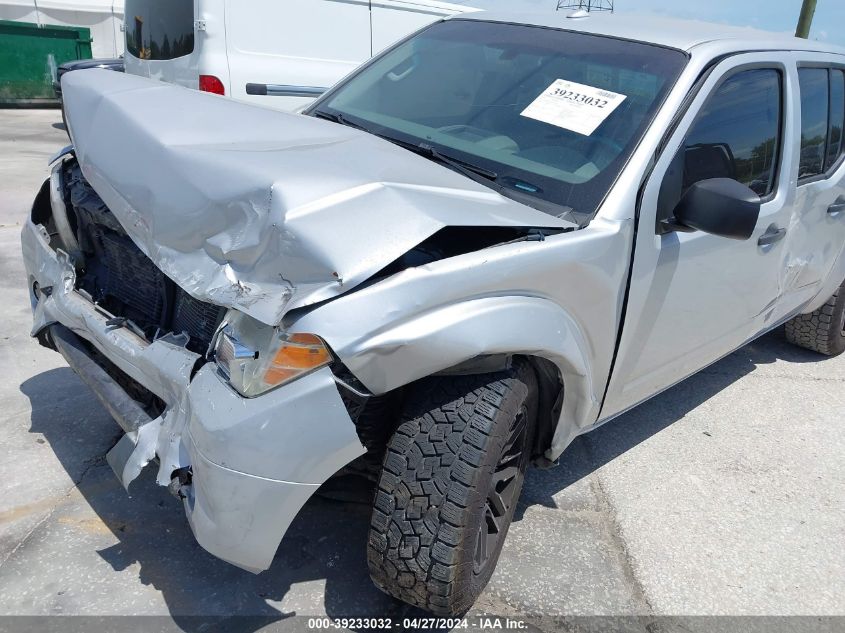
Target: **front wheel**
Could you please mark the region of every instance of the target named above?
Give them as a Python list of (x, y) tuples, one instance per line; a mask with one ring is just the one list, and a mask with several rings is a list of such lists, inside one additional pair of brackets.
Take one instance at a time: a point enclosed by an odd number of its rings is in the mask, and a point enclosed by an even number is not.
[(786, 323), (785, 332), (787, 340), (792, 343), (828, 356), (835, 356), (845, 352), (845, 282), (824, 305), (812, 313), (795, 317)]
[(538, 399), (537, 379), (529, 363), (517, 360), (511, 369), (496, 374), (429, 378), (417, 384), (407, 400), (403, 421), (389, 442), (375, 500), (368, 546), (368, 563), (372, 579), (379, 588), (397, 598), (442, 616), (461, 615), (470, 608), (492, 575), (513, 516), (531, 454)]
[(61, 114), (63, 127), (67, 134), (69, 139), (70, 139), (70, 132), (67, 123), (65, 108), (63, 103), (61, 103)]

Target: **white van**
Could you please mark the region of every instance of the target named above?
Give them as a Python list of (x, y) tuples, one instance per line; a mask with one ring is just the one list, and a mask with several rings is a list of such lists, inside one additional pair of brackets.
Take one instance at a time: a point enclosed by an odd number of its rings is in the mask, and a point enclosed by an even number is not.
[(358, 65), (394, 42), (441, 17), (474, 9), (429, 0), (215, 0), (125, 0), (126, 72), (232, 97), (239, 100), (284, 110), (296, 109), (319, 95)]

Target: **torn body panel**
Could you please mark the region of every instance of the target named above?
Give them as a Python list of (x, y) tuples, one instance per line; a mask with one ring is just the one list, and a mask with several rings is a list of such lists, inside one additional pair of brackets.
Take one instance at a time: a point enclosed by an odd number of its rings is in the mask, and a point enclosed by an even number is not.
[(105, 369), (91, 359), (90, 354), (76, 335), (60, 324), (55, 324), (48, 327), (51, 341), (70, 366), (98, 398), (104, 407), (127, 434), (134, 433), (153, 420), (150, 413), (139, 403), (127, 395), (123, 389), (117, 388), (114, 380)]
[[(432, 162), (367, 133), (314, 118), (270, 111), (141, 78), (94, 70), (69, 74), (62, 83), (68, 122), (82, 172), (130, 236), (159, 269), (195, 298), (239, 310), (271, 326), (280, 322), (286, 311), (336, 297), (361, 283), (446, 226), (541, 227), (572, 230), (576, 225), (520, 204)], [(192, 111), (189, 122), (166, 115), (174, 111)]]
[[(22, 231), (22, 246), (31, 286), (40, 289), (32, 297), (35, 315), (33, 335), (51, 326), (72, 366), (115, 414), (128, 432), (108, 455), (109, 462), (126, 488), (149, 462), (158, 457), (157, 483), (167, 487), (176, 470), (190, 467), (194, 473), (191, 484), (183, 488), (185, 512), (200, 544), (219, 558), (256, 573), (268, 568), (285, 531), (306, 500), (336, 469), (364, 452), (329, 369), (309, 375), (289, 391), (284, 387), (261, 399), (246, 400), (233, 393), (209, 363), (193, 374), (199, 355), (184, 348), (184, 338), (169, 336), (149, 342), (128, 328), (109, 325), (110, 316), (75, 289), (76, 271), (68, 255), (51, 247), (49, 234), (28, 220)], [(110, 363), (164, 401), (164, 411), (155, 418), (139, 412), (138, 404), (91, 357), (101, 353)], [(244, 450), (224, 450), (239, 442)], [(279, 450), (289, 451), (289, 459), (280, 458)]]
[[(291, 314), (293, 330), (320, 332), (345, 365), (373, 393), (380, 394), (477, 357), (494, 354), (519, 354), (547, 359), (557, 365), (567, 394), (547, 458), (555, 461), (575, 436), (596, 422), (613, 354), (633, 231), (633, 222), (594, 220), (587, 228), (546, 238), (543, 242), (526, 242), (504, 245), (405, 270), (388, 279), (322, 305), (297, 319)], [(379, 306), (380, 319), (372, 319), (373, 306)]]

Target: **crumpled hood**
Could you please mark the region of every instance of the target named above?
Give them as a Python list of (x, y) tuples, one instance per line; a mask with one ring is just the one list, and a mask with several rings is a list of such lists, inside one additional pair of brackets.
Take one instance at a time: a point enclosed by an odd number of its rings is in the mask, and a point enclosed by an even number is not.
[(98, 70), (69, 72), (63, 79), (64, 102), (72, 140), (84, 175), (139, 247), (170, 278), (197, 299), (235, 308), (267, 324), (277, 324), (287, 310), (336, 297), (361, 283), (445, 226), (575, 227), (570, 223), (512, 201), (450, 170), (367, 133), (315, 118), (278, 112), (139, 77)]

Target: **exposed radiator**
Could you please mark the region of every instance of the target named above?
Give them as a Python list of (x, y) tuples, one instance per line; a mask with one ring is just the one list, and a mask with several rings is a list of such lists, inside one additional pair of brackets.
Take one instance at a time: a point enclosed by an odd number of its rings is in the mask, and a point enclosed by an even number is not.
[(166, 277), (129, 239), (106, 229), (98, 231), (104, 259), (103, 264), (106, 269), (106, 282), (102, 290), (123, 303), (133, 311), (137, 311), (146, 316), (149, 323), (160, 323), (166, 306)]
[(80, 243), (85, 253), (85, 269), (78, 279), (79, 285), (107, 310), (117, 316), (129, 319), (144, 331), (148, 338), (170, 332), (178, 334), (185, 332), (191, 337), (187, 347), (196, 353), (205, 354), (215, 331), (225, 313), (224, 308), (196, 300), (170, 280), (136, 245), (125, 233), (122, 227), (84, 177), (76, 164), (69, 162), (65, 176), (80, 236)]
[(194, 351), (205, 354), (216, 329), (223, 317), (225, 310), (215, 305), (196, 300), (183, 290), (177, 287), (176, 292), (176, 302), (171, 327), (172, 331), (177, 333), (186, 332), (190, 337), (191, 341), (189, 345)]

